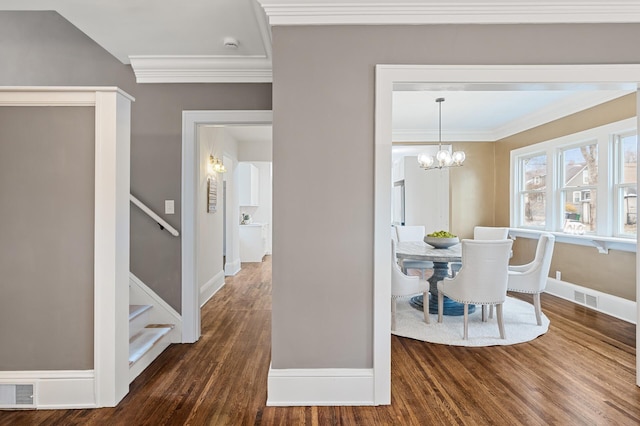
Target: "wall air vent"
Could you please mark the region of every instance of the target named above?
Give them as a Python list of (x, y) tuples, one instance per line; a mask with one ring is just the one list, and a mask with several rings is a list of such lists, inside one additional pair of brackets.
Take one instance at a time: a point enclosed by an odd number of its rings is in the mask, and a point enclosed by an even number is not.
[(593, 308), (598, 309), (598, 296), (589, 294), (584, 292), (576, 291), (574, 289), (574, 301), (582, 305)]
[(594, 308), (598, 308), (598, 297), (593, 295), (587, 294), (585, 294), (585, 301), (587, 306)]
[(27, 384), (4, 384), (0, 383), (0, 409), (14, 408), (12, 409), (21, 408), (35, 408), (35, 386), (33, 383)]

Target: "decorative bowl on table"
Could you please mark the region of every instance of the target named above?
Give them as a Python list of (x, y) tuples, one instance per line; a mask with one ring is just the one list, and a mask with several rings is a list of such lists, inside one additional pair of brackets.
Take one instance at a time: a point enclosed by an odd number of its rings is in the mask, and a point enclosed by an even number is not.
[(424, 236), (424, 242), (432, 246), (437, 249), (443, 249), (448, 248), (457, 244), (460, 242), (458, 236), (449, 238), (443, 237), (438, 237)]

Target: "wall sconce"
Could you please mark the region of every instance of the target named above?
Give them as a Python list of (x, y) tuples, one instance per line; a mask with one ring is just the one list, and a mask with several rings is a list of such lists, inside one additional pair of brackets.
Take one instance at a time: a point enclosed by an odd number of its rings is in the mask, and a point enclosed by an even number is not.
[(227, 170), (220, 159), (217, 158), (212, 155), (211, 154), (209, 158), (208, 169), (208, 174), (219, 173), (225, 173)]

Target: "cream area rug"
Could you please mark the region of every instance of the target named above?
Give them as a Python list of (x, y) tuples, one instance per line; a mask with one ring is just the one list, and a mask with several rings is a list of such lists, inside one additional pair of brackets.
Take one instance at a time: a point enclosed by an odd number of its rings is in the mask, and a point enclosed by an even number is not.
[(486, 322), (482, 322), (482, 309), (478, 306), (475, 312), (469, 315), (468, 340), (463, 340), (463, 316), (443, 316), (443, 323), (437, 323), (437, 312), (430, 315), (430, 325), (424, 322), (423, 313), (409, 305), (409, 298), (398, 299), (396, 315), (396, 330), (392, 334), (433, 343), (460, 346), (475, 346), (510, 345), (530, 341), (547, 332), (549, 327), (549, 320), (542, 312), (542, 326), (537, 326), (533, 304), (508, 296), (503, 306), (503, 313), (506, 339), (500, 339), (499, 331), (495, 313), (493, 318), (488, 318)]

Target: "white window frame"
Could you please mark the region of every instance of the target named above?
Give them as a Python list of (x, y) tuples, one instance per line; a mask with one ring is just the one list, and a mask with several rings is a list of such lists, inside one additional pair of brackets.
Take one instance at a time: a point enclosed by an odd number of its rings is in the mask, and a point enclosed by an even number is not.
[[(599, 195), (598, 184), (589, 184), (588, 170), (584, 169), (581, 173), (582, 177), (580, 185), (574, 186), (566, 186), (566, 178), (564, 174), (566, 170), (564, 166), (564, 152), (578, 148), (582, 146), (597, 145), (598, 157), (598, 183), (602, 180), (600, 165), (601, 141), (593, 139), (586, 139), (577, 144), (561, 145), (555, 147), (556, 154), (558, 158), (558, 167), (555, 173), (557, 174), (559, 203), (560, 212), (555, 212), (560, 215), (562, 229), (564, 229), (565, 220), (564, 213), (564, 207), (570, 196), (575, 200), (574, 192), (579, 191), (581, 199), (577, 202), (581, 202), (590, 200), (590, 195), (588, 198), (583, 195), (585, 191), (596, 190)], [(600, 209), (596, 205), (596, 232), (587, 232), (598, 235)], [(605, 149), (608, 145), (608, 139), (605, 144)], [(578, 214), (583, 215), (582, 210)], [(601, 199), (597, 198), (599, 204)]]
[[(636, 237), (630, 234), (620, 235), (617, 231), (617, 211), (614, 172), (614, 136), (637, 132), (637, 119), (634, 117), (517, 149), (511, 151), (511, 169), (510, 224), (513, 236), (525, 236), (541, 228), (524, 226), (521, 222), (522, 208), (520, 201), (521, 188), (523, 188), (521, 167), (523, 159), (546, 154), (547, 158), (547, 173), (545, 193), (546, 197), (546, 218), (543, 230), (555, 234), (558, 241), (574, 244), (595, 246), (604, 254), (611, 248), (636, 252)], [(561, 151), (594, 142), (598, 145), (598, 184), (571, 188), (563, 187)], [(581, 191), (585, 189), (597, 190), (598, 198), (596, 209), (596, 233), (585, 235), (573, 235), (563, 232), (564, 223), (563, 192), (570, 195), (573, 190)]]
[(636, 238), (636, 235), (624, 233), (619, 230), (623, 228), (620, 222), (622, 218), (620, 210), (622, 207), (624, 201), (620, 199), (622, 190), (626, 188), (635, 188), (637, 195), (638, 182), (622, 183), (624, 171), (621, 168), (622, 162), (619, 161), (621, 156), (624, 155), (621, 144), (623, 138), (635, 135), (638, 139), (638, 131), (629, 131), (627, 132), (620, 132), (612, 136), (612, 149), (614, 153), (613, 160), (613, 200), (614, 236), (625, 238)]
[[(526, 184), (525, 177), (521, 168), (523, 161), (532, 158), (545, 155), (547, 164), (547, 176), (549, 176), (549, 166), (550, 158), (545, 151), (533, 151), (518, 157), (517, 174), (512, 176), (512, 180), (515, 184), (514, 186), (515, 190), (512, 199), (512, 212), (515, 207), (517, 222), (518, 226), (531, 229), (544, 229), (543, 227), (523, 226), (523, 220), (524, 214), (523, 195), (527, 194), (531, 197), (536, 196), (536, 200), (541, 195), (547, 196), (547, 192), (535, 189), (526, 190), (525, 187)], [(548, 209), (549, 199), (547, 198), (545, 202), (545, 216), (548, 217)], [(536, 177), (539, 183), (539, 176), (534, 177), (534, 184), (536, 184)], [(514, 226), (513, 216), (511, 223)]]

